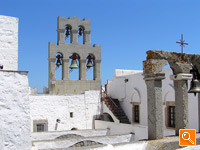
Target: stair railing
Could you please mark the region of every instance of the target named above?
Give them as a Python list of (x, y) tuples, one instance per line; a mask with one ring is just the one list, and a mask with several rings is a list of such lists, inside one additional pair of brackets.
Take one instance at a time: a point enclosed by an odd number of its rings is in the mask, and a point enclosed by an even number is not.
[(111, 108), (108, 109), (112, 109), (111, 110), (118, 119), (119, 119), (118, 115), (119, 116), (120, 109), (117, 105), (112, 99), (112, 98), (108, 96), (107, 92), (102, 88), (101, 89), (101, 100), (105, 102), (106, 105), (106, 99), (107, 99), (109, 104)]

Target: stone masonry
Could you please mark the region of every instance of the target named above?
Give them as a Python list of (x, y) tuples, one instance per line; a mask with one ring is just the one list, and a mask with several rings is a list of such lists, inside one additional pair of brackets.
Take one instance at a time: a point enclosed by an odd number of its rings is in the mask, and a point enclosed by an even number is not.
[(148, 139), (152, 139), (151, 140), (163, 138), (163, 116), (162, 97), (162, 80), (165, 79), (165, 74), (158, 71), (155, 73), (151, 70), (161, 70), (163, 66), (165, 63), (165, 61), (159, 60), (149, 60), (147, 65), (145, 61), (144, 64), (147, 68), (153, 66), (153, 64), (155, 68), (152, 68), (147, 71), (149, 71), (148, 73), (144, 73), (144, 79), (146, 83), (147, 87), (147, 92), (148, 110)]
[[(58, 39), (57, 44), (53, 42), (53, 44), (49, 42), (49, 54), (48, 58), (49, 62), (49, 94), (79, 94), (83, 93), (88, 90), (100, 90), (101, 82), (101, 46), (94, 44), (91, 48), (90, 43), (91, 45), (90, 34), (91, 30), (90, 23), (90, 19), (85, 19), (81, 20), (75, 17), (66, 19), (65, 17), (58, 17), (57, 24), (57, 33)], [(71, 54), (76, 54), (79, 58), (77, 59), (79, 63), (79, 80), (69, 80), (69, 58)], [(94, 61), (93, 59), (94, 65), (93, 80), (86, 80), (86, 69), (87, 56), (88, 54), (94, 56)], [(62, 69), (62, 80), (56, 80), (56, 56), (59, 52), (63, 56), (62, 61), (63, 62)], [(83, 44), (78, 44), (78, 30), (79, 26), (83, 28)], [(70, 38), (70, 43), (65, 43), (66, 33), (66, 26), (70, 27), (70, 34), (68, 38)]]
[[(174, 80), (175, 94), (175, 106), (176, 104), (175, 113), (175, 121), (176, 135), (180, 134), (179, 133), (179, 129), (187, 129), (188, 127), (188, 91), (187, 80), (189, 80), (193, 77), (189, 73), (192, 66), (196, 66), (199, 71), (200, 67), (200, 55), (195, 55), (180, 53), (171, 52), (159, 51), (147, 51), (147, 60), (143, 62), (143, 70), (144, 80), (148, 78), (152, 78), (154, 79), (156, 75), (161, 73), (162, 72), (162, 68), (166, 62), (166, 60), (169, 64), (173, 72), (174, 77), (173, 75), (172, 79)], [(151, 132), (151, 130), (156, 130), (157, 128), (161, 128), (162, 124), (159, 124), (159, 126), (152, 126), (149, 122), (148, 124), (148, 128), (150, 135), (149, 134), (149, 139), (159, 139), (154, 137), (162, 137), (157, 135), (159, 133), (155, 132)], [(148, 103), (149, 107), (154, 107), (154, 104), (150, 101), (155, 101), (154, 103), (158, 101), (162, 101), (162, 99), (161, 92), (158, 92), (156, 98), (150, 95), (148, 95)], [(156, 111), (156, 113), (155, 114), (151, 114), (151, 110), (148, 110), (148, 115), (151, 115), (151, 117), (147, 117), (160, 122), (162, 119), (161, 117), (160, 120), (156, 120), (158, 114), (163, 112), (159, 111)], [(147, 91), (151, 90), (157, 87), (156, 83), (152, 86), (149, 86), (147, 81), (146, 83), (147, 85)], [(156, 109), (157, 110), (163, 106), (157, 106)], [(165, 61), (165, 63), (161, 62)]]

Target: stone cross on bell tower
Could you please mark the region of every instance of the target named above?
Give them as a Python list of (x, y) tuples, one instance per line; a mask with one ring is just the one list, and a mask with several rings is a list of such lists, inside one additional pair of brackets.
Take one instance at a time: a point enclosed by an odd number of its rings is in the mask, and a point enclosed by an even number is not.
[[(91, 90), (100, 90), (101, 86), (101, 46), (95, 44), (91, 46), (90, 32), (91, 33), (90, 19), (85, 19), (81, 20), (75, 17), (66, 19), (65, 17), (57, 17), (57, 44), (49, 42), (48, 47), (49, 76), (48, 82), (49, 86), (49, 94), (80, 94), (86, 91)], [(70, 69), (74, 69), (74, 68), (78, 69), (79, 75), (79, 80), (70, 80), (69, 76), (70, 72)], [(93, 80), (87, 80), (86, 75), (88, 67), (88, 62), (93, 68)], [(56, 68), (61, 66), (62, 70), (62, 80), (56, 80)], [(78, 39), (79, 36), (83, 36), (82, 44), (79, 44)], [(67, 44), (65, 40), (67, 38), (71, 39)], [(70, 61), (76, 64), (75, 66), (70, 65)]]

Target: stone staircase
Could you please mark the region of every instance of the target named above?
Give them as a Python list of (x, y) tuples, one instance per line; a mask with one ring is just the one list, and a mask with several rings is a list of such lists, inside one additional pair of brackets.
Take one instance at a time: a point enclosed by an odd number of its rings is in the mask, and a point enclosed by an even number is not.
[(130, 122), (128, 118), (122, 109), (119, 104), (119, 101), (116, 99), (112, 99), (109, 97), (102, 97), (102, 101), (104, 101), (106, 105), (109, 109), (115, 116), (120, 122), (121, 123), (130, 124)]

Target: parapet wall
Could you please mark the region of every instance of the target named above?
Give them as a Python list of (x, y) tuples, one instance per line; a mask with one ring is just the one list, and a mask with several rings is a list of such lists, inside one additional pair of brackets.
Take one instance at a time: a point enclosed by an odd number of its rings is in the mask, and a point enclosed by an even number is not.
[(17, 71), (18, 69), (18, 18), (5, 16), (0, 15), (0, 64), (3, 65), (3, 69), (6, 70), (13, 70)]

